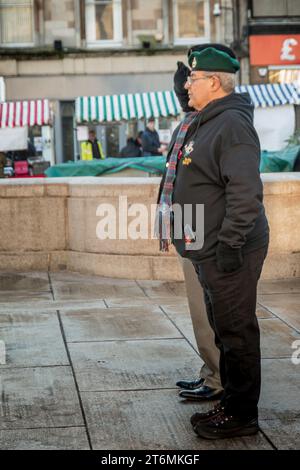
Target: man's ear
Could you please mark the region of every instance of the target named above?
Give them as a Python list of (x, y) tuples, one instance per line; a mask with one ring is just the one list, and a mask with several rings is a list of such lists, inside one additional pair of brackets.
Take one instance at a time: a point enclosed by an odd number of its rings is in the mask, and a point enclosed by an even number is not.
[(212, 82), (212, 91), (216, 92), (220, 90), (222, 88), (221, 85), (220, 79), (216, 76), (214, 76), (214, 80)]

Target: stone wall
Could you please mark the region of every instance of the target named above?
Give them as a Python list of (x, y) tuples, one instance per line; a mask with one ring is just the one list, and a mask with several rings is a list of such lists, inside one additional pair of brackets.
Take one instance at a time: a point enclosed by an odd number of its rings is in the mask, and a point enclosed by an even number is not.
[[(11, 271), (49, 270), (54, 271), (68, 270), (119, 278), (174, 280), (182, 280), (182, 274), (174, 250), (166, 254), (159, 253), (157, 240), (133, 240), (129, 239), (101, 240), (96, 235), (97, 225), (101, 217), (97, 216), (97, 207), (104, 202), (118, 208), (120, 196), (127, 197), (128, 208), (134, 203), (144, 203), (148, 209), (156, 200), (159, 178), (87, 178), (59, 178), (28, 180), (0, 180), (0, 271)], [(271, 241), (269, 253), (263, 272), (263, 278), (272, 279), (290, 277), (300, 277), (300, 242), (299, 231), (300, 209), (300, 175), (296, 173), (263, 175), (265, 194), (265, 204), (271, 230)]]
[(69, 57), (48, 60), (38, 59), (29, 61), (15, 59), (0, 60), (0, 75), (5, 78), (7, 100), (20, 100), (42, 98), (66, 100), (82, 96), (129, 93), (135, 93), (149, 91), (158, 91), (172, 89), (173, 85), (173, 77), (177, 61), (186, 61), (185, 55), (181, 52), (170, 54), (165, 52), (150, 58), (145, 55), (135, 56), (131, 55), (104, 57)]
[(75, 13), (75, 7), (74, 0), (52, 0), (51, 2), (47, 1), (43, 3), (44, 8), (43, 15), (44, 25), (43, 23), (44, 31), (44, 45), (52, 45), (54, 40), (62, 40), (64, 47), (76, 46), (76, 36)]

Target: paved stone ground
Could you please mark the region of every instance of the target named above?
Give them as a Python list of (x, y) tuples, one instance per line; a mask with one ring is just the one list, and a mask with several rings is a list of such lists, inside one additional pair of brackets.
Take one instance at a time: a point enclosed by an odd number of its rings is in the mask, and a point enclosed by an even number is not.
[(120, 280), (87, 276), (71, 273), (1, 273), (0, 274), (0, 339), (6, 343), (6, 364), (0, 366), (1, 407), (0, 412), (0, 449), (7, 449), (195, 449), (300, 449), (300, 365), (292, 364), (292, 342), (300, 338), (300, 279), (261, 282), (257, 309), (262, 335), (262, 356), (263, 384), (260, 405), (260, 433), (255, 437), (218, 441), (206, 441), (196, 437), (192, 431), (189, 419), (194, 412), (207, 410), (213, 403), (200, 404), (180, 401), (175, 383), (179, 378), (194, 378), (200, 366), (187, 305), (183, 283), (173, 282)]

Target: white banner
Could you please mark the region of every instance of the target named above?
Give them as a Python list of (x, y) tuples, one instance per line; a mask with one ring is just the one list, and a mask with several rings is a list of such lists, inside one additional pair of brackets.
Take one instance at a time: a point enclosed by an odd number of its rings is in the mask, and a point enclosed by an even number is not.
[(277, 151), (287, 146), (286, 140), (294, 133), (295, 127), (295, 114), (294, 105), (282, 105), (284, 106), (279, 106), (264, 108), (256, 108), (254, 111), (254, 125), (259, 137), (262, 150), (273, 151)]
[(21, 150), (27, 149), (28, 127), (24, 127), (6, 128), (0, 129), (0, 151), (4, 151), (4, 152), (8, 151)]

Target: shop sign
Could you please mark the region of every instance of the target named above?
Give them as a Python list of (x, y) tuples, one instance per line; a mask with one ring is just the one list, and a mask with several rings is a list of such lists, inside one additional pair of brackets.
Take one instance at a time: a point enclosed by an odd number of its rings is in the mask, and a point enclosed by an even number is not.
[(300, 35), (290, 34), (292, 35), (254, 35), (249, 37), (250, 45), (250, 64), (254, 66), (273, 65), (287, 65), (300, 64)]

